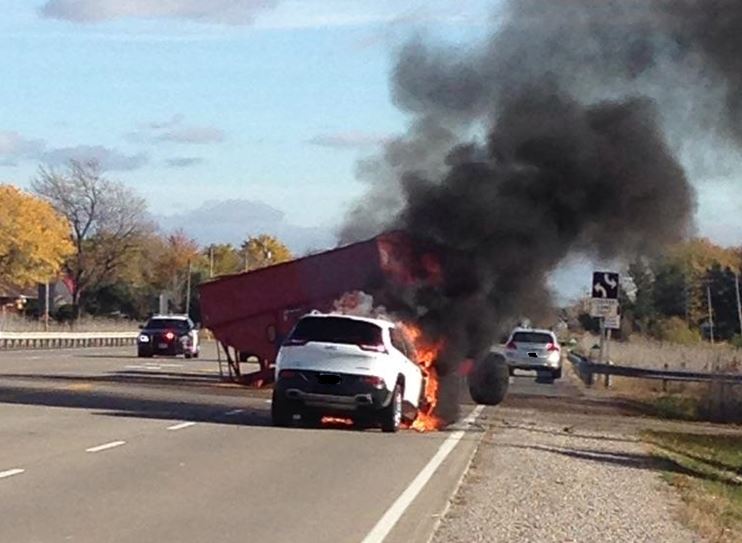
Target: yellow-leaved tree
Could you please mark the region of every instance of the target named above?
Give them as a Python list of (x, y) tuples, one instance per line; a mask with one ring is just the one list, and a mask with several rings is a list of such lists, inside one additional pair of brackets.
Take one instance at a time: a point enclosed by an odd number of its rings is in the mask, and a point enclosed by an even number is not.
[(285, 244), (273, 236), (265, 234), (260, 235), (248, 238), (241, 246), (244, 262), (244, 271), (253, 270), (293, 260), (294, 256)]
[(58, 274), (66, 258), (74, 252), (74, 247), (71, 241), (69, 224), (50, 204), (39, 198), (26, 193), (11, 185), (0, 185), (0, 281), (24, 287), (51, 280)]

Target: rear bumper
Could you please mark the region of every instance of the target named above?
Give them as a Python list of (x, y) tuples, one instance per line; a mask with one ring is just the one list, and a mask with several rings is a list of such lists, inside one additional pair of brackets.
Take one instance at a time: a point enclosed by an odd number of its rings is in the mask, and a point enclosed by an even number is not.
[(327, 412), (370, 411), (380, 409), (388, 405), (392, 397), (392, 393), (385, 386), (378, 388), (361, 380), (364, 376), (349, 374), (336, 374), (341, 380), (335, 384), (323, 384), (319, 379), (323, 372), (309, 371), (297, 371), (297, 376), (290, 378), (279, 378), (274, 387), (274, 393), (280, 399), (301, 407), (314, 408)]
[(545, 358), (534, 358), (510, 357), (506, 356), (506, 360), (509, 367), (514, 369), (533, 370), (558, 370), (561, 366), (561, 359), (554, 361), (550, 361)]

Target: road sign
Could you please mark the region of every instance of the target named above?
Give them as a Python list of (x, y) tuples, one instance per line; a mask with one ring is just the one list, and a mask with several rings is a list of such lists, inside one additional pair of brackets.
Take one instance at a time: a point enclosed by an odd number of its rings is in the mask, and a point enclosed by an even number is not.
[(620, 315), (616, 314), (617, 315), (608, 316), (604, 317), (603, 323), (606, 329), (615, 330), (620, 330), (621, 319)]
[(590, 298), (590, 315), (593, 317), (603, 317), (601, 318), (612, 317), (618, 315), (619, 308), (618, 299), (612, 299)]
[(593, 273), (592, 290), (592, 297), (598, 299), (606, 299), (617, 300), (618, 298), (619, 286), (619, 274), (614, 272), (609, 272), (597, 271)]

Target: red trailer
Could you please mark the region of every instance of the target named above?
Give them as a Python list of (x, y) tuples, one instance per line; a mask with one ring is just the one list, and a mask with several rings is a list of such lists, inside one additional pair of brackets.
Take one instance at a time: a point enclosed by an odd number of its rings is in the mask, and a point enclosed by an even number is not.
[[(420, 281), (435, 281), (438, 272), (437, 260), (429, 254), (420, 254), (412, 249), (404, 234), (396, 232), (381, 235), (375, 238), (289, 262), (249, 272), (219, 278), (199, 286), (203, 325), (212, 331), (225, 350), (231, 368), (242, 383), (262, 385), (273, 379), (272, 366), (281, 343), (299, 318), (312, 310), (329, 311), (343, 294), (355, 291), (363, 291), (372, 294), (386, 284), (408, 285)], [(238, 361), (256, 357), (260, 364), (260, 371), (241, 377)]]

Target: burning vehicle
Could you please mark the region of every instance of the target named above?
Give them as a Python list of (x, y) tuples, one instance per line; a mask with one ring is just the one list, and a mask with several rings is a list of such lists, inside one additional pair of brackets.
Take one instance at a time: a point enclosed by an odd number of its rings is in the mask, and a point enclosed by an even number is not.
[[(395, 400), (396, 377), (330, 367), (334, 360), (347, 356), (366, 359), (356, 367), (371, 363), (369, 353), (382, 355), (381, 349), (393, 354), (400, 369), (396, 374), (405, 380), (401, 390), (401, 412), (393, 416), (407, 420), (413, 428), (422, 431), (438, 429), (454, 418), (439, 415), (442, 382), (457, 392), (463, 375), (452, 372), (440, 376), (436, 366), (445, 347), (445, 339), (427, 336), (417, 319), (395, 309), (402, 306), (400, 301), (424, 288), (435, 288), (440, 282), (440, 265), (434, 250), (428, 246), (416, 246), (403, 232), (392, 232), (367, 240), (271, 267), (221, 278), (200, 285), (202, 320), (223, 347), (236, 380), (242, 383), (259, 386), (270, 384), (277, 377), (278, 402), (274, 407), (274, 418), (279, 425), (287, 422), (291, 410), (281, 403), (288, 400), (317, 407), (324, 402), (327, 412), (337, 413), (339, 407), (365, 407), (382, 409), (375, 422), (383, 418), (383, 409)], [(509, 380), (506, 363), (488, 356), (476, 362), (460, 360), (469, 375), (470, 386), (481, 403), (497, 404), (504, 398)], [(319, 318), (345, 319), (341, 326), (346, 326), (349, 315), (376, 328), (369, 337), (331, 338), (323, 336), (324, 330), (312, 341), (302, 334)], [(292, 366), (293, 353), (306, 338), (304, 355), (316, 361), (305, 368)], [(258, 359), (259, 371), (243, 376), (239, 362), (250, 358)], [(342, 397), (335, 403), (311, 396), (318, 390), (328, 395), (334, 387)], [(367, 390), (374, 377), (383, 377), (382, 394)], [(314, 378), (316, 390), (296, 387), (298, 379)], [(321, 317), (311, 312), (332, 313), (333, 317)], [(368, 382), (358, 382), (358, 375), (368, 377)], [(388, 420), (381, 420), (382, 427), (391, 428)], [(415, 368), (405, 365), (403, 358), (414, 363)], [(356, 384), (343, 392), (343, 388), (355, 380)], [(279, 365), (274, 366), (281, 350)], [(370, 401), (370, 406), (357, 404)], [(323, 413), (315, 409), (314, 415)]]
[(314, 425), (327, 415), (352, 416), (354, 422), (363, 426), (380, 425), (384, 432), (397, 432), (404, 421), (413, 425), (420, 408), (426, 406), (424, 371), (414, 362), (415, 350), (405, 336), (403, 330), (391, 321), (333, 313), (329, 314), (313, 313), (301, 318), (279, 351), (276, 366), (276, 378), (272, 401), (272, 416), (275, 426), (289, 426), (295, 414), (301, 415), (303, 422)]

